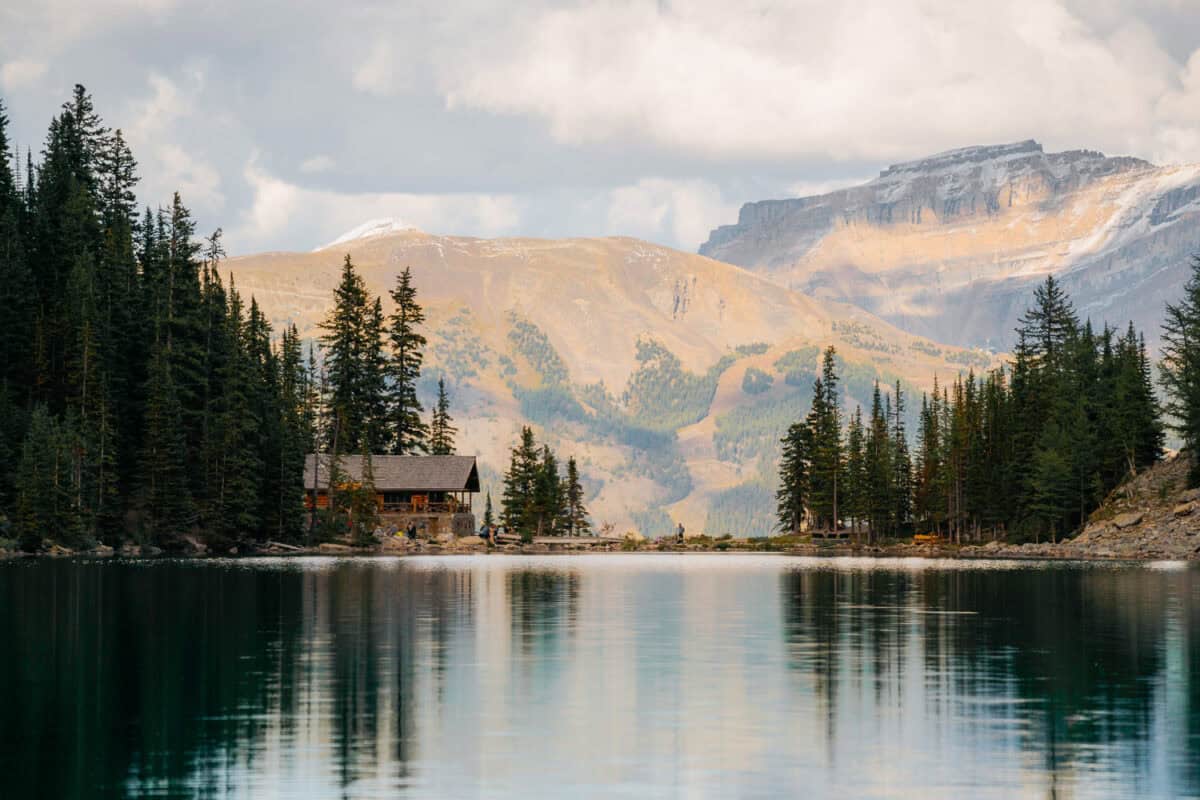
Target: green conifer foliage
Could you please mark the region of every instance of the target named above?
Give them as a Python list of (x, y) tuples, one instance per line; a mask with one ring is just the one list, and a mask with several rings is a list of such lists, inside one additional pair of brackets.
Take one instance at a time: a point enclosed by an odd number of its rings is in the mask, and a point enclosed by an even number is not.
[(566, 534), (574, 536), (587, 535), (592, 530), (584, 500), (584, 491), (580, 480), (580, 476), (576, 460), (573, 456), (568, 459), (565, 483), (566, 521), (565, 519)]
[(421, 419), (422, 408), (416, 394), (416, 385), (420, 375), (426, 338), (419, 331), (425, 319), (423, 310), (416, 299), (416, 290), (409, 267), (398, 276), (396, 287), (389, 293), (396, 307), (390, 318), (388, 336), (392, 350), (389, 368), (391, 382), (389, 413), (393, 450), (399, 454), (427, 452), (429, 431)]
[(438, 394), (429, 429), (429, 452), (434, 455), (447, 455), (455, 453), (455, 438), (457, 431), (453, 424), (453, 419), (449, 412), (449, 398), (446, 390), (444, 377), (438, 379)]

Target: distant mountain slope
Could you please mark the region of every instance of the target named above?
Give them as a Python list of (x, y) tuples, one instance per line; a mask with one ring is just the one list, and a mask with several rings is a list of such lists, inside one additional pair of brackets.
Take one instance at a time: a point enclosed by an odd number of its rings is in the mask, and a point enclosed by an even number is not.
[(361, 229), (363, 235), (311, 253), (270, 253), (232, 259), (226, 265), (243, 294), (254, 294), (273, 324), (295, 321), (304, 337), (317, 337), (345, 254), (350, 253), (371, 292), (385, 296), (401, 269), (409, 265), (428, 315), (426, 393), (439, 374), (449, 378), (464, 450), (482, 455), (485, 481), (495, 488), (520, 424), (532, 423), (564, 454), (578, 455), (592, 498), (595, 518), (660, 533), (677, 518), (694, 531), (715, 527), (765, 533), (769, 525), (773, 460), (783, 425), (805, 413), (820, 348), (832, 342), (846, 362), (847, 394), (856, 401), (868, 402), (874, 376), (922, 387), (935, 375), (991, 364), (990, 355), (944, 347), (904, 333), (860, 309), (791, 292), (736, 266), (628, 238), (550, 240), (443, 237), (376, 223)]
[(1130, 319), (1155, 337), (1165, 300), (1174, 299), (1186, 278), (1189, 256), (1200, 249), (1200, 165), (1158, 167), (1136, 158), (1111, 158), (1090, 150), (1047, 154), (1034, 140), (1008, 145), (966, 148), (891, 167), (870, 183), (813, 197), (748, 203), (741, 209), (737, 224), (714, 229), (700, 253), (745, 267), (780, 284), (817, 296), (853, 303), (911, 332), (965, 346), (1010, 347), (1012, 330), (1028, 299), (1031, 285), (1050, 273), (1060, 276), (1083, 316), (1121, 324)]

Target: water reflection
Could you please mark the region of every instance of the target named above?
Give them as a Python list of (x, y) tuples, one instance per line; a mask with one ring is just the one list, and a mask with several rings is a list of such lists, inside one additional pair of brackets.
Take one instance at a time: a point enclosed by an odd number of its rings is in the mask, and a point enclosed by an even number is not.
[(850, 560), (836, 562), (766, 557), (614, 557), (291, 560), (162, 563), (41, 561), (0, 563), (0, 796), (339, 797), (586, 797), (963, 796), (1175, 796), (1200, 794), (1200, 580), (1197, 570)]

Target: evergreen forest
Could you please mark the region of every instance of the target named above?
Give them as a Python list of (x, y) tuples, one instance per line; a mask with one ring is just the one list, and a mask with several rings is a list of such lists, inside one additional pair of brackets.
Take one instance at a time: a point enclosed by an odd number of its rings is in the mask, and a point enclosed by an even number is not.
[(1196, 262), (1182, 302), (1168, 306), (1160, 375), (1165, 407), (1161, 409), (1144, 337), (1130, 325), (1123, 331), (1082, 322), (1053, 276), (1037, 288), (1017, 330), (1017, 345), (1010, 364), (979, 377), (972, 370), (921, 395), (916, 432), (906, 430), (906, 404), (918, 401), (904, 395), (899, 384), (888, 391), (876, 384), (870, 409), (844, 410), (834, 348), (826, 349), (807, 417), (793, 422), (783, 440), (777, 496), (777, 528), (784, 530), (849, 528), (873, 541), (913, 533), (937, 533), (955, 542), (1003, 538), (1018, 540), (1058, 539), (1078, 530), (1111, 490), (1163, 458), (1167, 418), (1192, 461), (1192, 482), (1200, 479), (1195, 460), (1200, 437), (1200, 261)]
[(36, 552), (49, 540), (77, 549), (133, 543), (166, 551), (196, 544), (225, 549), (256, 541), (300, 542), (313, 535), (366, 527), (363, 486), (331, 480), (334, 503), (319, 521), (306, 516), (303, 494), (304, 455), (317, 450), (339, 453), (452, 453), (455, 433), (444, 382), (428, 424), (416, 393), (426, 339), (420, 332), (424, 317), (407, 269), (391, 293), (396, 311), (385, 319), (380, 298), (369, 298), (348, 257), (320, 342), (305, 349), (293, 325), (275, 332), (253, 298), (244, 298), (224, 268), (221, 229), (202, 237), (180, 194), (154, 209), (137, 207), (138, 163), (120, 131), (106, 127), (85, 87), (78, 86), (50, 123), (41, 152), (20, 162), (9, 139), (7, 115), (0, 103), (0, 537)]

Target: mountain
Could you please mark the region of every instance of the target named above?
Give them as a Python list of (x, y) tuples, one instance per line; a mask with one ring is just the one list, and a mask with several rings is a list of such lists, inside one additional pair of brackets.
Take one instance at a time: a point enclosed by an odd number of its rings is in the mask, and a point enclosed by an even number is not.
[(1130, 319), (1156, 339), (1164, 302), (1176, 299), (1187, 276), (1189, 259), (1200, 247), (1200, 165), (1158, 167), (1143, 160), (1083, 150), (1047, 154), (1035, 140), (1006, 145), (965, 148), (890, 167), (869, 183), (816, 196), (748, 203), (741, 208), (737, 224), (718, 227), (700, 249), (701, 254), (747, 268), (779, 284), (818, 297), (852, 303), (914, 333), (957, 345), (1010, 348), (1015, 322), (1028, 303), (1031, 287), (1050, 273), (1061, 279), (1082, 316), (1123, 326)]
[(936, 372), (944, 378), (970, 366), (983, 369), (994, 360), (988, 353), (944, 347), (901, 331), (858, 308), (786, 290), (750, 272), (719, 261), (628, 238), (545, 240), (437, 236), (380, 220), (312, 253), (269, 253), (231, 259), (226, 265), (242, 294), (253, 294), (273, 324), (296, 322), (303, 337), (316, 338), (345, 254), (349, 253), (372, 293), (385, 296), (400, 271), (410, 266), (427, 316), (427, 362), (421, 391), (428, 400), (439, 375), (448, 378), (463, 451), (481, 455), (483, 479), (499, 502), (498, 482), (521, 424), (533, 423), (561, 454), (579, 457), (594, 519), (663, 534), (679, 519), (692, 531), (767, 533), (773, 521), (774, 459), (785, 426), (806, 413), (821, 347), (834, 343), (844, 361), (845, 386), (850, 402), (869, 402), (875, 378), (923, 388)]

